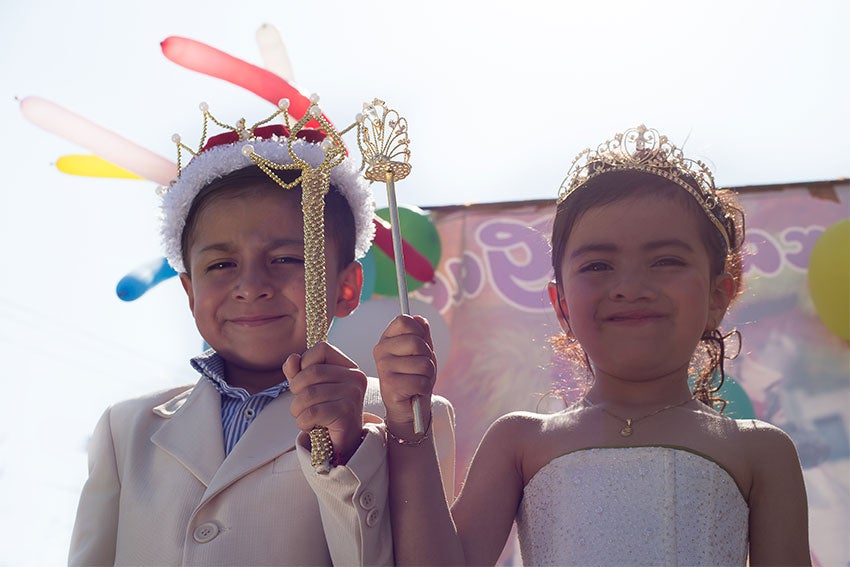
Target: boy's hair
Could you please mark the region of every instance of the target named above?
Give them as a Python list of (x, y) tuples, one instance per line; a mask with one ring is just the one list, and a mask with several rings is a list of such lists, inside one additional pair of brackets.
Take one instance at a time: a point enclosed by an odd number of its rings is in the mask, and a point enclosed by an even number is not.
[[(221, 199), (231, 198), (269, 191), (292, 191), (300, 197), (300, 185), (287, 190), (281, 187), (255, 164), (229, 173), (216, 179), (201, 189), (191, 203), (180, 238), (181, 258), (186, 271), (190, 274), (189, 250), (193, 241), (198, 217), (211, 204)], [(340, 270), (355, 260), (355, 223), (352, 211), (347, 201), (336, 186), (332, 184), (324, 198), (325, 205), (324, 210), (325, 227), (327, 232), (326, 246), (331, 242), (336, 248)], [(294, 181), (301, 174), (300, 170), (286, 170), (277, 175), (283, 181), (287, 183)]]
[[(712, 277), (728, 272), (733, 278), (735, 287), (733, 300), (742, 292), (743, 264), (744, 214), (734, 192), (727, 190), (717, 190), (716, 196), (728, 218), (727, 237), (731, 237), (728, 249), (725, 240), (698, 201), (676, 183), (648, 172), (629, 170), (619, 170), (604, 173), (589, 180), (567, 198), (558, 202), (552, 232), (552, 262), (557, 287), (562, 288), (561, 267), (567, 241), (575, 224), (587, 210), (628, 198), (650, 193), (654, 199), (673, 199), (687, 207), (698, 224), (701, 236), (709, 257)], [(697, 373), (693, 390), (698, 399), (711, 407), (718, 403), (723, 410), (726, 402), (716, 395), (725, 380), (723, 362), (726, 357), (724, 335), (718, 330), (706, 331), (701, 338), (704, 349), (697, 349), (691, 363), (691, 369)], [(592, 369), (588, 357), (572, 333), (563, 333), (550, 339), (559, 356), (584, 377), (579, 389), (587, 391), (593, 378)], [(734, 335), (740, 340), (740, 333), (733, 331)], [(562, 387), (560, 394), (566, 395)]]

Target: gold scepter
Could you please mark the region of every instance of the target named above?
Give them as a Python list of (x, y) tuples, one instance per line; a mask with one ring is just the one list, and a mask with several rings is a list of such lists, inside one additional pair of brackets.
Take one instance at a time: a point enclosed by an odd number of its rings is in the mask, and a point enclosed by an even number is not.
[[(306, 336), (308, 349), (327, 338), (328, 329), (326, 284), (324, 210), (324, 198), (330, 187), (330, 171), (345, 159), (345, 147), (340, 134), (324, 117), (318, 105), (318, 95), (312, 95), (310, 110), (292, 126), (287, 112), (289, 100), (280, 101), (280, 109), (284, 122), (290, 134), (286, 140), (287, 147), (292, 163), (283, 165), (272, 162), (255, 153), (252, 146), (246, 145), (242, 152), (250, 158), (268, 175), (285, 189), (301, 184), (304, 233), (304, 260), (306, 303)], [(299, 132), (312, 120), (318, 121), (327, 136), (320, 144), (325, 158), (315, 167), (297, 155), (293, 147)], [(311, 444), (311, 462), (317, 473), (326, 474), (331, 470), (334, 453), (333, 445), (326, 426), (315, 426), (309, 433)], [(286, 183), (275, 174), (275, 170), (294, 170), (301, 170), (301, 175), (294, 181)]]
[[(382, 100), (374, 99), (371, 104), (364, 104), (364, 113), (357, 116), (357, 140), (363, 159), (363, 166), (368, 165), (364, 174), (368, 180), (386, 183), (394, 257), (401, 314), (408, 315), (410, 311), (406, 282), (402, 242), (394, 182), (408, 176), (411, 170), (409, 162), (410, 152), (408, 146), (409, 142), (406, 118), (400, 116), (397, 111), (388, 108)], [(419, 396), (415, 396), (411, 399), (414, 422), (414, 433), (424, 434), (424, 427)]]

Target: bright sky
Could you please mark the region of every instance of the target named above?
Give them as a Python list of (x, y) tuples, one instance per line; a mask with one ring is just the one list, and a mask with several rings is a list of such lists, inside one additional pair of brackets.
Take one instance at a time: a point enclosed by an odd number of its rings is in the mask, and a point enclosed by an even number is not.
[(720, 185), (753, 185), (833, 179), (850, 176), (850, 76), (848, 72), (850, 4), (841, 0), (786, 1), (634, 2), (455, 1), (391, 2), (257, 0), (251, 3), (84, 0), (80, 2), (0, 0), (0, 117), (6, 133), (0, 144), (7, 177), (0, 216), (5, 268), (0, 283), (0, 358), (3, 362), (2, 385), (8, 399), (0, 439), (0, 530), (4, 535), (0, 566), (64, 563), (78, 493), (86, 474), (84, 444), (102, 410), (113, 401), (194, 379), (185, 362), (201, 345), (178, 284), (172, 279), (133, 303), (120, 302), (113, 291), (121, 276), (159, 255), (154, 182), (69, 177), (51, 166), (59, 156), (86, 151), (24, 121), (14, 97), (45, 97), (172, 160), (172, 132), (194, 140), (200, 133), (198, 102), (207, 101), (215, 114), (226, 121), (267, 115), (270, 105), (239, 87), (180, 68), (162, 55), (158, 43), (170, 35), (190, 37), (262, 66), (254, 33), (264, 21), (274, 25), (284, 38), (299, 87), (322, 95), (322, 107), (337, 125), (348, 125), (364, 102), (380, 96), (409, 119), (413, 174), (397, 186), (399, 201), (420, 206), (552, 198), (573, 157), (582, 149), (643, 121), (713, 165)]

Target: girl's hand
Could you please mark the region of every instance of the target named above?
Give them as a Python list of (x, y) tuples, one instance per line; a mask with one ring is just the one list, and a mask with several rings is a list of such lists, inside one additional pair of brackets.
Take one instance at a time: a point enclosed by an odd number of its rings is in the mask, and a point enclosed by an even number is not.
[(363, 427), (363, 405), (367, 382), (366, 376), (353, 361), (333, 346), (321, 341), (301, 355), (293, 354), (288, 357), (282, 369), (289, 382), (291, 391), (294, 395), (290, 410), (300, 430), (308, 432), (317, 425), (327, 427), (336, 455), (337, 464), (345, 464), (359, 446)]
[(373, 351), (380, 383), (382, 397), (387, 411), (386, 420), (388, 427), (398, 434), (405, 434), (413, 431), (413, 415), (411, 401), (414, 396), (420, 396), (424, 423), (428, 423), (430, 419), (430, 399), (436, 378), (437, 364), (428, 322), (423, 316), (400, 315), (390, 322)]

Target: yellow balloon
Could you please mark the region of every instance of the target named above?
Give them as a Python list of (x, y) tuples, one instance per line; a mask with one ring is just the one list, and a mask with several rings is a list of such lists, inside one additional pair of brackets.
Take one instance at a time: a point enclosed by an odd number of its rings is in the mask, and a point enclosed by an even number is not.
[(850, 218), (839, 221), (827, 228), (816, 241), (810, 256), (808, 276), (809, 290), (816, 309), (823, 323), (836, 335), (850, 341)]
[(56, 163), (57, 168), (64, 173), (75, 175), (93, 177), (143, 179), (143, 178), (129, 171), (101, 158), (94, 155), (66, 155), (58, 159)]

